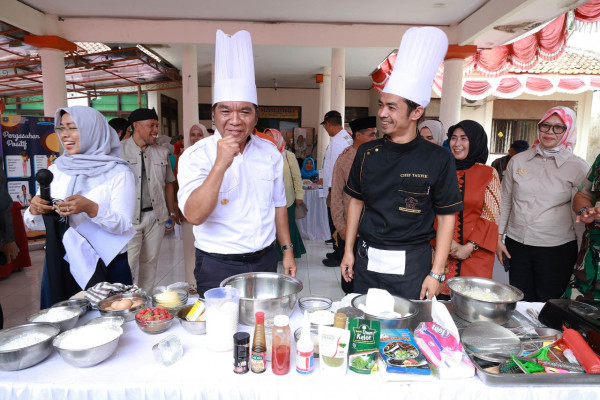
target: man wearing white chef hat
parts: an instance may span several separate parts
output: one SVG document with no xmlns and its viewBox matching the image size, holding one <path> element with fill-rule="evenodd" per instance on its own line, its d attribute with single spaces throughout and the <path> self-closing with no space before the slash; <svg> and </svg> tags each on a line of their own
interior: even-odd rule
<svg viewBox="0 0 600 400">
<path fill-rule="evenodd" d="M 429 103 L 433 79 L 447 51 L 448 41 L 443 31 L 432 27 L 410 28 L 402 38 L 393 72 L 380 97 L 378 114 L 384 138 L 369 142 L 359 147 L 344 191 L 351 197 L 348 207 L 345 251 L 341 266 L 345 281 L 354 280 L 354 291 L 365 294 L 369 288 L 387 289 L 392 294 L 411 299 L 430 298 L 439 293 L 454 229 L 455 213 L 463 209 L 462 197 L 459 190 L 454 162 L 450 152 L 421 138 L 417 131 L 417 123 L 424 113 L 424 109 Z M 433 261 L 430 240 L 436 238 L 435 257 Z M 355 254 L 353 250 L 355 239 L 359 241 Z M 437 233 L 432 225 L 437 218 Z"/>
<path fill-rule="evenodd" d="M 178 195 L 179 205 L 187 220 L 194 225 L 196 256 L 195 274 L 198 292 L 201 298 L 206 290 L 218 286 L 222 280 L 236 274 L 259 271 L 276 272 L 278 257 L 274 245 L 276 236 L 282 245 L 284 273 L 295 276 L 296 268 L 289 232 L 283 177 L 283 161 L 280 153 L 272 143 L 253 134 L 258 118 L 257 93 L 255 84 L 253 54 L 250 34 L 246 31 L 240 31 L 230 37 L 218 29 L 216 39 L 214 97 L 212 110 L 216 128 L 214 135 L 196 143 L 185 151 L 180 158 L 178 176 L 179 188 Z"/>
</svg>

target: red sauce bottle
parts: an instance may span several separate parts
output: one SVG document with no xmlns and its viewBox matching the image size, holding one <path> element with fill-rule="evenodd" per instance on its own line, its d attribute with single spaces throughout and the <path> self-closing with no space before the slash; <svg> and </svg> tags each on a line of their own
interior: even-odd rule
<svg viewBox="0 0 600 400">
<path fill-rule="evenodd" d="M 288 373 L 290 369 L 290 338 L 289 317 L 285 315 L 279 315 L 274 318 L 274 326 L 272 336 L 272 372 L 277 375 L 284 375 Z"/>
</svg>

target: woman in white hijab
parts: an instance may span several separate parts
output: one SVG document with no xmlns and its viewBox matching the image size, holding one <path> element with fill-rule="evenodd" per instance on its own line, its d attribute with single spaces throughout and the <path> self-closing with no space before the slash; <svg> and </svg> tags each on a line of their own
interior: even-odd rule
<svg viewBox="0 0 600 400">
<path fill-rule="evenodd" d="M 421 123 L 417 127 L 420 135 L 426 140 L 438 145 L 441 146 L 446 138 L 446 133 L 444 129 L 443 124 L 438 120 L 426 120 Z"/>
<path fill-rule="evenodd" d="M 82 106 L 59 108 L 55 115 L 55 126 L 65 151 L 49 168 L 53 175 L 50 191 L 53 201 L 43 200 L 38 193 L 31 201 L 31 205 L 25 213 L 25 223 L 29 228 L 47 230 L 46 265 L 42 287 L 42 306 L 49 306 L 97 283 L 104 281 L 115 283 L 132 284 L 132 276 L 127 260 L 127 243 L 131 237 L 136 185 L 135 177 L 127 162 L 120 158 L 121 148 L 117 134 L 109 125 L 103 115 L 94 109 Z M 97 238 L 116 246 L 113 252 L 98 254 L 94 245 L 99 248 Z M 51 304 L 43 304 L 45 297 Z M 71 264 L 64 260 L 65 253 Z M 46 298 L 44 290 L 50 291 Z"/>
</svg>

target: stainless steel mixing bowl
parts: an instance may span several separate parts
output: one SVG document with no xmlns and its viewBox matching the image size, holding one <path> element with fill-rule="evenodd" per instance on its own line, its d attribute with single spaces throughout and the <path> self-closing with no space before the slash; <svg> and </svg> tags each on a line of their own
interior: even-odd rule
<svg viewBox="0 0 600 400">
<path fill-rule="evenodd" d="M 0 365 L 0 369 L 11 371 L 21 370 L 30 367 L 39 363 L 48 357 L 53 350 L 52 341 L 60 332 L 60 328 L 56 325 L 47 323 L 30 323 L 6 329 L 0 331 Z M 27 334 L 36 334 L 47 335 L 47 338 L 36 343 L 21 347 L 16 348 L 10 343 Z M 5 350 L 1 349 L 4 346 Z"/>
<path fill-rule="evenodd" d="M 127 293 L 125 294 L 121 294 L 110 297 L 98 303 L 98 310 L 102 316 L 119 316 L 124 318 L 126 322 L 132 321 L 135 317 L 136 313 L 143 308 L 145 308 L 149 300 L 147 296 L 137 293 Z M 111 303 L 125 298 L 129 299 L 133 301 L 138 300 L 142 300 L 142 303 L 136 306 L 127 309 L 121 310 L 110 310 L 105 308 L 111 304 Z"/>
<path fill-rule="evenodd" d="M 520 290 L 510 285 L 499 282 L 489 279 L 477 277 L 458 277 L 448 280 L 447 284 L 451 291 L 451 301 L 454 313 L 459 317 L 469 322 L 482 321 L 490 321 L 502 325 L 508 321 L 516 307 L 517 302 L 523 299 L 524 295 Z"/>
<path fill-rule="evenodd" d="M 27 322 L 34 323 L 47 322 L 58 325 L 60 327 L 60 331 L 63 332 L 72 328 L 75 326 L 80 316 L 83 312 L 80 306 L 61 306 L 59 307 L 54 307 L 45 309 L 37 312 L 27 317 Z M 70 312 L 74 316 L 58 321 L 47 321 L 41 320 L 45 314 L 49 313 L 51 310 L 55 310 L 58 309 L 63 309 Z"/>
<path fill-rule="evenodd" d="M 196 335 L 201 335 L 206 334 L 206 321 L 189 321 L 185 318 L 189 312 L 194 305 L 190 303 L 190 305 L 185 306 L 178 311 L 177 316 L 183 328 L 190 333 Z"/>
<path fill-rule="evenodd" d="M 418 314 L 419 310 L 417 306 L 409 300 L 404 298 L 392 295 L 394 299 L 394 311 L 406 316 L 399 318 L 382 318 L 365 312 L 365 318 L 369 320 L 375 320 L 380 322 L 381 329 L 394 329 L 409 328 L 411 320 Z M 367 295 L 363 294 L 352 299 L 351 303 L 353 307 L 358 309 L 360 304 L 365 305 Z"/>
<path fill-rule="evenodd" d="M 298 293 L 302 290 L 303 286 L 301 281 L 288 275 L 276 273 L 260 272 L 252 272 L 233 276 L 222 281 L 220 287 L 230 286 L 240 290 L 239 317 L 239 323 L 251 326 L 255 324 L 255 313 L 261 311 L 265 313 L 265 320 L 271 319 L 280 314 L 290 315 L 294 307 Z"/>
<path fill-rule="evenodd" d="M 75 367 L 88 367 L 96 365 L 110 357 L 116 349 L 120 338 L 123 332 L 122 328 L 113 326 L 103 325 L 86 325 L 64 332 L 55 338 L 52 343 L 59 353 L 63 360 Z M 115 339 L 109 341 L 98 345 L 94 345 L 86 348 L 76 349 L 66 348 L 63 343 L 71 335 L 75 334 L 80 330 L 90 330 L 92 329 L 105 329 L 110 330 L 118 334 Z"/>
<path fill-rule="evenodd" d="M 90 308 L 90 301 L 84 298 L 79 298 L 77 299 L 71 299 L 62 301 L 55 304 L 51 307 L 70 306 L 79 307 L 83 310 L 82 311 L 84 315 Z"/>
</svg>

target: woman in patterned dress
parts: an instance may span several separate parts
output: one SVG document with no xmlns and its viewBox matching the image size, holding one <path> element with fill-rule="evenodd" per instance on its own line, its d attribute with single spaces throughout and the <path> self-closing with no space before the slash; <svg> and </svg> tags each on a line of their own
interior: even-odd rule
<svg viewBox="0 0 600 400">
<path fill-rule="evenodd" d="M 459 276 L 475 276 L 487 278 L 492 278 L 494 260 L 497 244 L 501 189 L 499 178 L 495 169 L 489 166 L 484 165 L 488 158 L 487 136 L 483 127 L 477 122 L 470 120 L 464 120 L 449 128 L 448 132 L 450 149 L 455 158 L 459 186 L 463 196 L 464 210 L 457 215 L 453 239 L 446 269 L 446 279 Z M 441 294 L 450 295 L 449 289 L 445 283 Z"/>
</svg>

